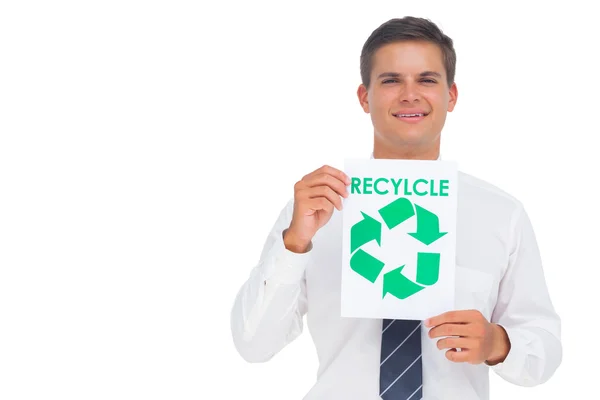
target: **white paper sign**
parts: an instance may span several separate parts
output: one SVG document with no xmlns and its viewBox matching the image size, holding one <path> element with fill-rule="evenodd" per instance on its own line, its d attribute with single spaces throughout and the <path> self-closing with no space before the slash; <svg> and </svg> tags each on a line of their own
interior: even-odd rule
<svg viewBox="0 0 600 400">
<path fill-rule="evenodd" d="M 349 196 L 343 202 L 343 248 L 341 317 L 412 319 L 425 319 L 454 309 L 457 193 L 458 187 L 457 163 L 450 161 L 368 159 L 364 160 L 346 160 L 344 170 L 353 182 L 348 186 Z"/>
</svg>

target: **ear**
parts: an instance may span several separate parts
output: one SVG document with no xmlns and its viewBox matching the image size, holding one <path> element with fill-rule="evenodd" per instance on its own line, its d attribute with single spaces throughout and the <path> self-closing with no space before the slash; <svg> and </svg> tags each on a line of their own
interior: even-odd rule
<svg viewBox="0 0 600 400">
<path fill-rule="evenodd" d="M 455 106 L 457 101 L 458 93 L 456 83 L 453 83 L 449 91 L 449 99 L 447 112 L 452 112 Z"/>
<path fill-rule="evenodd" d="M 358 95 L 359 102 L 365 113 L 369 113 L 368 92 L 368 91 L 364 84 L 360 84 L 357 91 L 357 97 Z"/>
</svg>

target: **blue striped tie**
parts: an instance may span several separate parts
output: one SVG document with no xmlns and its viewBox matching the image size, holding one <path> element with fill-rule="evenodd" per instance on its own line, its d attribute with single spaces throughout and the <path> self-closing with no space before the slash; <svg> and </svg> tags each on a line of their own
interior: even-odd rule
<svg viewBox="0 0 600 400">
<path fill-rule="evenodd" d="M 421 321 L 409 320 L 396 320 L 384 319 L 382 327 L 382 337 L 380 365 L 380 395 L 383 400 L 418 400 L 422 398 L 422 370 L 421 347 Z"/>
</svg>

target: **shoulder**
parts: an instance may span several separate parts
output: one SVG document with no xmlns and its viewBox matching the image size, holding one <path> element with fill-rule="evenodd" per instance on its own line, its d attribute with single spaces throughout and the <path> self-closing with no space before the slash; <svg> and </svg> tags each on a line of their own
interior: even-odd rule
<svg viewBox="0 0 600 400">
<path fill-rule="evenodd" d="M 459 170 L 458 177 L 459 186 L 458 189 L 458 197 L 459 201 L 474 210 L 481 210 L 487 213 L 492 213 L 509 218 L 518 214 L 522 211 L 523 205 L 521 201 L 513 195 L 492 183 Z"/>
</svg>

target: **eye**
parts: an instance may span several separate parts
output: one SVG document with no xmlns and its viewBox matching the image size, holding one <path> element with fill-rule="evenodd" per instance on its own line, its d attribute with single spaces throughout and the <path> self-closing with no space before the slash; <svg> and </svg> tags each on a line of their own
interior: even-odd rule
<svg viewBox="0 0 600 400">
<path fill-rule="evenodd" d="M 395 79 L 387 79 L 382 82 L 383 84 L 390 83 L 394 83 L 398 81 Z"/>
<path fill-rule="evenodd" d="M 424 79 L 420 82 L 431 83 L 435 84 L 436 82 L 435 80 L 429 79 Z"/>
</svg>

